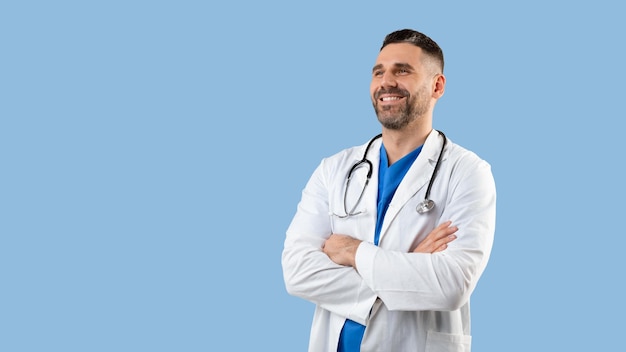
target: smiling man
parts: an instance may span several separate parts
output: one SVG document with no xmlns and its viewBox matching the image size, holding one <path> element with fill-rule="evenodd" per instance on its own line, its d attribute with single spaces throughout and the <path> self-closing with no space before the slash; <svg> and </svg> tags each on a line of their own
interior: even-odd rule
<svg viewBox="0 0 626 352">
<path fill-rule="evenodd" d="M 474 153 L 452 142 L 441 132 L 433 129 L 433 109 L 445 90 L 444 62 L 442 50 L 432 39 L 417 31 L 405 29 L 387 35 L 372 70 L 371 99 L 383 132 L 363 145 L 346 149 L 321 161 L 306 185 L 295 215 L 287 231 L 282 258 L 283 273 L 288 293 L 316 303 L 309 344 L 309 352 L 392 351 L 471 351 L 469 299 L 488 262 L 495 232 L 496 189 L 489 164 Z"/>
</svg>

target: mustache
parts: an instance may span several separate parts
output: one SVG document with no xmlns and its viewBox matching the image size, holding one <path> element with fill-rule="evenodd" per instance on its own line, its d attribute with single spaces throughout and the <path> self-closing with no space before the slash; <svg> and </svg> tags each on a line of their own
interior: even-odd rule
<svg viewBox="0 0 626 352">
<path fill-rule="evenodd" d="M 388 89 L 383 88 L 375 92 L 374 96 L 377 101 L 379 99 L 381 95 L 385 94 L 389 94 L 398 95 L 404 97 L 405 97 L 409 96 L 409 92 L 406 90 L 394 87 L 390 88 L 386 88 Z"/>
</svg>

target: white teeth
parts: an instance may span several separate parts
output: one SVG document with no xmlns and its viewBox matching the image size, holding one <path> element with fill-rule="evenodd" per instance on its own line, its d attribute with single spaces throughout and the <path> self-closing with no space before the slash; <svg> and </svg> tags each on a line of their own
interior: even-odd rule
<svg viewBox="0 0 626 352">
<path fill-rule="evenodd" d="M 402 98 L 400 97 L 384 97 L 380 100 L 385 101 L 399 100 Z"/>
</svg>

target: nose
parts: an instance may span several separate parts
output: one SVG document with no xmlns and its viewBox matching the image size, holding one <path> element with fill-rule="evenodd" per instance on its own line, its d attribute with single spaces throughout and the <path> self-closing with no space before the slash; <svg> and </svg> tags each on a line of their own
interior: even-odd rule
<svg viewBox="0 0 626 352">
<path fill-rule="evenodd" d="M 391 70 L 386 70 L 382 75 L 380 83 L 380 86 L 384 88 L 387 87 L 394 87 L 398 86 L 396 81 L 395 76 Z"/>
</svg>

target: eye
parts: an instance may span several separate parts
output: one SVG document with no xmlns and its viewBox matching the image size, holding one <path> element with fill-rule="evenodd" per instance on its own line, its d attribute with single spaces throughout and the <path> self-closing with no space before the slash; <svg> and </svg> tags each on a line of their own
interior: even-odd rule
<svg viewBox="0 0 626 352">
<path fill-rule="evenodd" d="M 377 71 L 373 71 L 373 73 L 372 73 L 374 77 L 381 77 L 383 75 L 383 71 L 381 70 L 375 70 Z"/>
<path fill-rule="evenodd" d="M 400 68 L 397 70 L 397 74 L 404 75 L 409 73 L 409 70 L 404 68 Z"/>
</svg>

